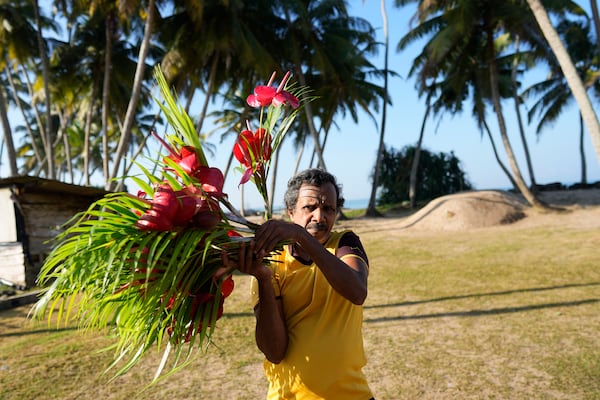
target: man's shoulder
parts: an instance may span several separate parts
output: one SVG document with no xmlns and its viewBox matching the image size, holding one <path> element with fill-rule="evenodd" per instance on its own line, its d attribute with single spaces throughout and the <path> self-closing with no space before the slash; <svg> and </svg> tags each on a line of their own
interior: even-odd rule
<svg viewBox="0 0 600 400">
<path fill-rule="evenodd" d="M 349 229 L 345 230 L 335 232 L 336 235 L 338 235 L 340 242 L 340 246 L 342 243 L 351 242 L 360 242 L 360 239 L 358 235 L 353 231 Z"/>
</svg>

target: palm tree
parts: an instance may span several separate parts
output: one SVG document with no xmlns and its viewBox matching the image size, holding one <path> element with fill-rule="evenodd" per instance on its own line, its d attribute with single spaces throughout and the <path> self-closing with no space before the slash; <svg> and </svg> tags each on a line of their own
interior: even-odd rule
<svg viewBox="0 0 600 400">
<path fill-rule="evenodd" d="M 82 163 L 78 168 L 82 173 L 84 183 L 89 186 L 91 173 L 100 165 L 105 182 L 109 175 L 108 167 L 111 156 L 112 142 L 116 136 L 115 132 L 120 120 L 128 105 L 127 101 L 131 96 L 131 83 L 137 63 L 134 59 L 135 55 L 125 37 L 125 30 L 117 28 L 118 24 L 113 7 L 102 7 L 96 2 L 81 3 L 77 2 L 66 10 L 60 9 L 68 22 L 69 31 L 65 42 L 56 42 L 52 57 L 53 91 L 59 107 L 57 114 L 62 115 L 63 124 L 73 128 L 69 132 L 75 143 L 70 143 L 71 151 L 75 157 L 73 161 Z M 142 107 L 150 103 L 149 96 L 143 95 L 139 102 Z M 69 100 L 76 102 L 69 104 Z"/>
<path fill-rule="evenodd" d="M 595 40 L 597 48 L 598 54 L 600 54 L 600 14 L 598 8 L 597 0 L 590 0 L 590 5 L 592 13 L 592 19 L 595 29 L 594 28 L 596 35 L 596 40 Z"/>
<path fill-rule="evenodd" d="M 366 20 L 349 16 L 345 1 L 341 0 L 326 1 L 306 0 L 294 1 L 282 1 L 278 8 L 285 17 L 286 29 L 280 41 L 286 44 L 282 56 L 288 63 L 288 67 L 293 70 L 300 85 L 314 88 L 312 95 L 317 98 L 305 106 L 305 119 L 301 122 L 312 138 L 319 166 L 325 168 L 322 144 L 319 134 L 320 130 L 327 133 L 337 112 L 350 112 L 354 117 L 356 113 L 356 103 L 363 109 L 368 111 L 378 100 L 381 89 L 365 80 L 369 74 L 378 74 L 366 57 L 376 50 L 373 29 Z M 317 129 L 315 123 L 316 119 L 320 120 L 321 129 Z M 295 132 L 303 137 L 306 131 Z M 297 142 L 302 143 L 303 139 Z"/>
<path fill-rule="evenodd" d="M 20 94 L 14 91 L 15 87 L 11 67 L 21 65 L 31 60 L 37 55 L 36 30 L 34 23 L 35 19 L 33 10 L 29 2 L 19 1 L 17 2 L 6 2 L 0 3 L 0 71 L 4 71 L 6 80 L 10 85 L 3 84 L 2 88 L 12 87 L 16 103 Z M 12 130 L 8 117 L 8 93 L 0 89 L 0 120 L 4 135 L 4 142 L 6 146 L 9 165 L 9 172 L 11 176 L 18 176 L 17 159 Z"/>
<path fill-rule="evenodd" d="M 274 70 L 280 70 L 274 59 L 277 48 L 273 39 L 273 32 L 280 29 L 274 25 L 276 19 L 272 13 L 273 0 L 263 0 L 252 2 L 233 1 L 228 3 L 216 2 L 208 2 L 178 7 L 173 14 L 162 21 L 157 37 L 167 50 L 161 64 L 167 79 L 178 93 L 183 93 L 187 98 L 188 109 L 197 88 L 204 92 L 204 98 L 198 118 L 197 131 L 201 134 L 209 103 L 221 89 L 228 91 L 242 90 L 247 93 L 259 79 L 265 79 Z M 236 82 L 231 82 L 232 75 L 236 77 Z M 261 19 L 261 24 L 252 23 Z"/>
<path fill-rule="evenodd" d="M 52 137 L 54 129 L 53 124 L 50 89 L 50 78 L 49 69 L 48 50 L 44 39 L 42 35 L 43 24 L 40 12 L 38 1 L 34 0 L 32 3 L 33 5 L 36 28 L 36 38 L 38 46 L 39 56 L 41 63 L 42 78 L 45 106 L 45 124 L 44 131 L 40 133 L 45 139 L 45 148 L 47 164 L 47 175 L 49 179 L 55 179 L 54 154 L 52 143 Z"/>
<path fill-rule="evenodd" d="M 16 159 L 16 153 L 14 144 L 12 134 L 10 123 L 8 117 L 8 108 L 6 104 L 4 92 L 0 91 L 0 121 L 2 128 L 4 132 L 4 142 L 6 145 L 9 164 L 9 172 L 10 176 L 18 176 L 18 171 Z"/>
<path fill-rule="evenodd" d="M 522 98 L 518 95 L 519 84 L 517 77 L 519 70 L 519 65 L 523 58 L 520 52 L 520 42 L 518 34 L 514 41 L 515 53 L 512 57 L 513 59 L 511 73 L 511 82 L 512 94 L 518 126 L 528 171 L 530 178 L 530 185 L 532 192 L 536 193 L 538 189 L 536 181 L 528 143 L 526 138 L 525 129 L 521 112 Z"/>
<path fill-rule="evenodd" d="M 426 109 L 423 118 L 418 139 L 415 148 L 412 162 L 411 166 L 411 170 L 409 180 L 409 206 L 412 210 L 415 207 L 416 203 L 417 175 L 419 165 L 422 146 L 423 139 L 425 131 L 426 123 L 432 108 L 431 103 L 431 98 L 433 94 L 433 90 L 427 93 L 426 104 Z"/>
<path fill-rule="evenodd" d="M 380 130 L 379 146 L 378 147 L 373 175 L 373 182 L 369 202 L 366 211 L 366 215 L 372 217 L 381 215 L 376 209 L 376 191 L 379 184 L 379 171 L 380 171 L 383 154 L 385 148 L 384 137 L 385 132 L 388 90 L 388 73 L 387 73 L 389 62 L 389 42 L 388 19 L 385 4 L 385 0 L 381 0 L 380 5 L 383 23 L 384 39 L 384 68 L 385 72 L 384 79 L 384 92 L 385 94 L 383 103 L 382 118 Z"/>
<path fill-rule="evenodd" d="M 536 131 L 538 135 L 548 126 L 558 119 L 568 105 L 572 104 L 574 97 L 556 60 L 552 57 L 547 60 L 551 63 L 551 74 L 549 78 L 532 85 L 524 91 L 523 96 L 533 96 L 537 99 L 531 107 L 529 113 L 530 122 L 536 114 L 540 116 Z M 576 69 L 586 88 L 598 87 L 600 75 L 596 70 L 597 57 L 594 50 L 596 46 L 591 38 L 589 25 L 576 21 L 562 21 L 557 27 L 557 31 L 563 39 L 571 58 L 576 61 Z M 585 152 L 583 148 L 584 130 L 583 122 L 580 126 L 579 145 L 581 160 L 581 185 L 587 184 Z M 579 122 L 582 122 L 581 113 Z"/>
<path fill-rule="evenodd" d="M 564 74 L 566 80 L 580 109 L 581 115 L 587 126 L 597 156 L 600 161 L 600 122 L 588 96 L 587 92 L 565 47 L 558 34 L 551 23 L 546 10 L 540 0 L 526 0 L 540 28 L 553 51 Z"/>
<path fill-rule="evenodd" d="M 135 73 L 132 89 L 132 93 L 121 130 L 121 136 L 115 153 L 112 171 L 109 176 L 109 180 L 107 183 L 107 189 L 114 189 L 118 185 L 113 179 L 119 175 L 119 169 L 121 161 L 124 157 L 129 147 L 139 99 L 142 91 L 142 87 L 146 65 L 146 58 L 150 49 L 150 39 L 154 29 L 154 22 L 158 12 L 155 7 L 155 0 L 149 0 L 146 10 L 146 18 L 143 37 L 141 41 L 139 52 L 137 59 L 137 67 Z"/>
<path fill-rule="evenodd" d="M 425 45 L 424 50 L 415 60 L 411 73 L 418 69 L 420 77 L 420 85 L 426 87 L 428 80 L 443 75 L 450 84 L 450 97 L 446 96 L 445 104 L 454 97 L 454 106 L 460 108 L 460 104 L 470 92 L 474 97 L 474 113 L 480 125 L 485 118 L 484 98 L 491 102 L 498 122 L 498 126 L 513 177 L 519 190 L 530 204 L 539 208 L 548 207 L 535 196 L 524 182 L 508 135 L 500 98 L 510 96 L 510 84 L 501 85 L 500 82 L 510 82 L 510 67 L 500 69 L 496 39 L 501 27 L 507 31 L 519 32 L 520 27 L 528 25 L 527 14 L 519 4 L 489 0 L 482 2 L 461 1 L 455 3 L 439 2 L 435 3 L 419 2 L 419 26 L 412 30 L 399 44 L 400 48 L 426 34 L 433 33 L 433 38 Z M 408 3 L 400 0 L 399 5 Z"/>
</svg>

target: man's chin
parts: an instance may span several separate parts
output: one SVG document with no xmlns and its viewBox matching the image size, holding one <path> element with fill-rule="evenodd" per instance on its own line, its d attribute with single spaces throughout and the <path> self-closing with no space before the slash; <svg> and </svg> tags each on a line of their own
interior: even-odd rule
<svg viewBox="0 0 600 400">
<path fill-rule="evenodd" d="M 316 239 L 322 244 L 323 244 L 327 241 L 329 234 L 329 232 L 321 230 L 308 230 L 308 233 Z"/>
</svg>

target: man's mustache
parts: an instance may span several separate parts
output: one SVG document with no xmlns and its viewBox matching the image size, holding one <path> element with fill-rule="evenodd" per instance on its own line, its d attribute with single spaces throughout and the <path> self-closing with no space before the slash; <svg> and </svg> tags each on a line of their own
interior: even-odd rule
<svg viewBox="0 0 600 400">
<path fill-rule="evenodd" d="M 324 231 L 328 229 L 328 228 L 327 224 L 323 223 L 309 223 L 306 227 L 307 230 L 311 230 Z"/>
</svg>

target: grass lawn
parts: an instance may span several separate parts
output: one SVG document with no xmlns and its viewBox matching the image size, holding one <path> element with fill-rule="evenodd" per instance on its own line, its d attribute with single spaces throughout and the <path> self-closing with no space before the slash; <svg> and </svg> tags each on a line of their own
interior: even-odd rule
<svg viewBox="0 0 600 400">
<path fill-rule="evenodd" d="M 386 218 L 380 229 L 364 228 L 358 220 L 343 221 L 358 232 L 368 252 L 371 264 L 369 293 L 364 312 L 364 335 L 368 364 L 364 370 L 377 399 L 600 399 L 600 269 L 599 264 L 600 234 L 597 229 L 554 226 L 515 228 L 509 226 L 460 232 L 420 232 L 400 231 Z M 266 383 L 262 369 L 262 358 L 253 341 L 254 320 L 248 302 L 248 278 L 236 275 L 236 289 L 226 303 L 225 315 L 219 322 L 214 339 L 215 345 L 184 369 L 140 393 L 152 377 L 161 355 L 160 351 L 148 357 L 126 375 L 112 380 L 101 373 L 112 360 L 113 352 L 100 350 L 114 342 L 110 337 L 99 332 L 80 332 L 72 326 L 60 329 L 44 324 L 33 324 L 25 319 L 30 306 L 0 312 L 0 399 L 260 399 L 265 397 Z"/>
</svg>

